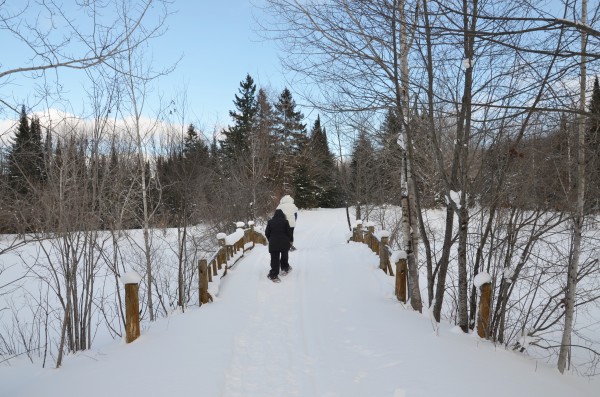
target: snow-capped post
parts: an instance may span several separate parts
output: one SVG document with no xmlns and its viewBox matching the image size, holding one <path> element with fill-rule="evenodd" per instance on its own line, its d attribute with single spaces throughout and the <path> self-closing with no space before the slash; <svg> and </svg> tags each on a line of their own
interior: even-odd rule
<svg viewBox="0 0 600 397">
<path fill-rule="evenodd" d="M 356 234 L 355 241 L 358 242 L 363 242 L 362 227 L 362 220 L 357 220 L 356 223 Z"/>
<path fill-rule="evenodd" d="M 139 304 L 139 283 L 142 278 L 140 275 L 133 271 L 124 274 L 121 278 L 121 280 L 125 287 L 126 323 L 126 343 L 131 343 L 140 336 Z"/>
<path fill-rule="evenodd" d="M 406 251 L 398 251 L 393 254 L 391 259 L 396 265 L 395 294 L 398 300 L 404 303 L 408 302 L 407 301 L 407 256 Z"/>
<path fill-rule="evenodd" d="M 217 258 L 213 258 L 212 262 L 211 260 L 212 270 L 212 274 L 213 276 L 217 276 L 218 274 L 217 265 L 218 261 Z"/>
<path fill-rule="evenodd" d="M 225 242 L 226 234 L 224 233 L 221 233 L 217 234 L 219 249 L 217 256 L 218 260 L 218 269 L 220 270 L 222 269 L 222 265 L 226 260 L 225 255 L 226 257 L 226 246 Z"/>
<path fill-rule="evenodd" d="M 380 267 L 387 275 L 388 271 L 389 263 L 388 246 L 389 236 L 390 235 L 388 231 L 382 230 L 380 233 L 381 240 L 379 256 L 380 258 Z M 391 266 L 390 269 L 391 272 Z"/>
<path fill-rule="evenodd" d="M 252 248 L 254 248 L 257 240 L 255 234 L 254 225 L 255 225 L 254 221 L 249 221 L 248 224 L 250 228 L 250 239 L 252 244 Z"/>
<path fill-rule="evenodd" d="M 478 318 L 477 331 L 480 338 L 487 338 L 489 334 L 489 322 L 491 303 L 492 288 L 491 284 L 492 278 L 487 272 L 479 272 L 474 279 L 474 286 L 480 289 L 480 301 L 478 313 Z"/>
<path fill-rule="evenodd" d="M 241 229 L 242 231 L 242 238 L 236 241 L 234 245 L 234 249 L 233 253 L 235 254 L 237 251 L 242 250 L 243 253 L 246 239 L 245 238 L 246 234 L 243 231 L 245 224 L 244 222 L 237 222 L 236 225 L 236 229 Z"/>
<path fill-rule="evenodd" d="M 375 225 L 371 222 L 369 222 L 366 224 L 367 230 L 367 243 L 370 249 L 373 250 L 373 245 L 375 229 Z"/>
<path fill-rule="evenodd" d="M 199 274 L 199 305 L 201 305 L 209 302 L 208 283 L 208 273 L 209 273 L 206 259 L 201 259 L 198 264 Z"/>
</svg>

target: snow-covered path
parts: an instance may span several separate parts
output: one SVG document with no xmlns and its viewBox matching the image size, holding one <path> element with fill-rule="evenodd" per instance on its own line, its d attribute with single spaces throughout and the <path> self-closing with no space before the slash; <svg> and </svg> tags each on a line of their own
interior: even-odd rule
<svg viewBox="0 0 600 397">
<path fill-rule="evenodd" d="M 393 280 L 377 269 L 378 259 L 365 245 L 345 242 L 348 230 L 344 210 L 315 210 L 301 213 L 295 233 L 297 250 L 289 255 L 293 271 L 277 285 L 267 279 L 269 257 L 267 247 L 257 246 L 223 278 L 216 302 L 156 322 L 134 343 L 113 342 L 100 349 L 69 357 L 61 370 L 25 370 L 23 366 L 0 368 L 0 396 L 22 397 L 49 396 L 142 396 L 267 397 L 271 396 L 342 397 L 356 396 L 393 397 L 473 396 L 483 394 L 487 397 L 514 396 L 598 396 L 599 385 L 570 375 L 561 376 L 552 368 L 468 335 L 457 332 L 449 325 L 441 325 L 437 333 L 428 317 L 403 308 L 393 295 Z"/>
</svg>

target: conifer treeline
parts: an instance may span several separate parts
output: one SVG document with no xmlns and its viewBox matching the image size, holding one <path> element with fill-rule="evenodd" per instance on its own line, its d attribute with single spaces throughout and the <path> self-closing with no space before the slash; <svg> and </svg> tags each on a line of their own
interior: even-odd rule
<svg viewBox="0 0 600 397">
<path fill-rule="evenodd" d="M 250 75 L 241 82 L 230 115 L 233 123 L 210 141 L 193 125 L 189 125 L 184 136 L 172 136 L 165 146 L 156 151 L 162 154 L 146 161 L 146 186 L 151 205 L 153 227 L 185 226 L 203 221 L 210 221 L 223 225 L 270 215 L 282 195 L 291 194 L 300 208 L 333 207 L 367 204 L 399 204 L 402 163 L 402 146 L 397 142 L 399 127 L 392 112 L 388 112 L 378 132 L 358 129 L 348 162 L 340 162 L 330 149 L 326 130 L 318 116 L 308 132 L 304 116 L 286 87 L 273 103 L 264 89 L 258 89 Z M 115 133 L 94 140 L 84 131 L 57 134 L 42 127 L 36 115 L 29 118 L 23 106 L 12 145 L 6 149 L 2 159 L 0 225 L 0 233 L 141 227 L 142 214 L 140 174 L 134 146 L 124 135 Z M 498 200 L 498 193 L 486 190 L 494 176 L 496 163 L 509 155 L 516 171 L 506 179 L 503 200 L 509 205 L 524 208 L 547 208 L 564 209 L 572 199 L 564 193 L 574 181 L 568 140 L 576 123 L 565 115 L 558 130 L 544 136 L 525 139 L 516 147 L 510 142 L 498 142 L 480 153 L 482 168 L 473 181 L 478 200 L 485 206 L 488 200 Z M 417 184 L 425 207 L 435 206 L 441 199 L 439 182 L 430 166 L 433 162 L 426 142 L 418 141 L 416 145 Z M 598 211 L 598 130 L 596 117 L 591 116 L 588 130 L 589 166 L 588 210 Z M 590 106 L 591 115 L 600 113 L 600 88 L 596 79 Z"/>
<path fill-rule="evenodd" d="M 208 220 L 223 224 L 270 215 L 282 194 L 292 194 L 300 208 L 335 207 L 344 201 L 344 194 L 340 182 L 339 165 L 328 146 L 326 131 L 318 117 L 308 132 L 302 114 L 287 87 L 273 103 L 263 89 L 258 90 L 249 74 L 240 84 L 239 93 L 235 95 L 234 108 L 230 113 L 232 124 L 210 141 L 190 123 L 184 136 L 170 135 L 161 148 L 153 148 L 160 155 L 147 159 L 145 184 L 151 207 L 153 226 L 182 226 Z M 2 161 L 0 230 L 5 233 L 140 227 L 142 214 L 140 170 L 135 160 L 135 146 L 126 135 L 113 132 L 97 139 L 83 128 L 57 132 L 43 129 L 37 116 L 28 116 L 23 106 L 12 145 L 6 149 Z"/>
</svg>

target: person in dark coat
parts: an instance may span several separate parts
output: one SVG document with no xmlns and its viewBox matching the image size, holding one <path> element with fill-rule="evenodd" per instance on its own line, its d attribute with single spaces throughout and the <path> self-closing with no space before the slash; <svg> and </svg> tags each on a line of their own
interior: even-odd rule
<svg viewBox="0 0 600 397">
<path fill-rule="evenodd" d="M 291 269 L 288 260 L 288 252 L 293 242 L 293 235 L 289 223 L 281 209 L 277 209 L 274 214 L 273 218 L 268 221 L 265 231 L 265 235 L 269 243 L 269 251 L 271 258 L 270 264 L 271 268 L 268 276 L 272 281 L 279 282 L 280 280 L 278 276 L 281 268 L 282 275 L 286 275 Z"/>
</svg>

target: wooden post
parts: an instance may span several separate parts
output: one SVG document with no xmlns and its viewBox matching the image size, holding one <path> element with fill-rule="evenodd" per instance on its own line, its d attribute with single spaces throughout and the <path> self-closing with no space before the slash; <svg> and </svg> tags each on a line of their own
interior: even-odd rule
<svg viewBox="0 0 600 397">
<path fill-rule="evenodd" d="M 381 238 L 381 243 L 379 249 L 380 264 L 380 268 L 387 274 L 387 267 L 388 269 L 387 262 L 389 261 L 387 247 L 389 237 L 384 236 L 382 237 Z"/>
<path fill-rule="evenodd" d="M 406 303 L 407 301 L 407 293 L 406 289 L 407 285 L 407 262 L 406 258 L 401 258 L 396 264 L 396 296 L 399 301 Z"/>
<path fill-rule="evenodd" d="M 207 259 L 201 259 L 198 266 L 199 270 L 199 303 L 200 307 L 203 304 L 208 303 L 209 299 L 208 290 L 208 274 Z"/>
<path fill-rule="evenodd" d="M 222 269 L 222 265 L 225 261 L 225 248 L 226 250 L 225 243 L 225 238 L 219 238 L 218 241 L 219 248 L 218 255 L 217 255 L 219 259 L 218 262 L 218 269 L 220 270 Z"/>
<path fill-rule="evenodd" d="M 216 257 L 211 262 L 213 272 L 213 276 L 217 276 L 218 274 L 217 267 L 217 263 L 218 261 Z"/>
<path fill-rule="evenodd" d="M 256 239 L 254 227 L 254 223 L 252 220 L 250 223 L 249 221 L 250 229 L 250 237 L 252 245 L 253 249 L 254 248 L 256 243 Z"/>
<path fill-rule="evenodd" d="M 487 338 L 489 334 L 489 320 L 491 304 L 492 286 L 490 282 L 488 282 L 481 285 L 480 290 L 480 297 L 479 312 L 477 330 L 479 337 L 483 338 Z"/>
<path fill-rule="evenodd" d="M 363 242 L 362 229 L 362 224 L 360 223 L 359 222 L 356 226 L 356 241 L 359 242 Z"/>
<path fill-rule="evenodd" d="M 374 246 L 375 237 L 374 239 L 375 226 L 369 226 L 367 227 L 368 233 L 367 241 L 369 248 L 373 251 L 375 251 Z"/>
<path fill-rule="evenodd" d="M 131 343 L 140 336 L 139 302 L 139 275 L 132 272 L 124 275 L 125 293 L 126 317 L 126 343 Z M 137 282 L 135 276 L 137 276 Z"/>
</svg>

